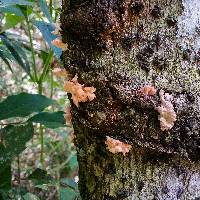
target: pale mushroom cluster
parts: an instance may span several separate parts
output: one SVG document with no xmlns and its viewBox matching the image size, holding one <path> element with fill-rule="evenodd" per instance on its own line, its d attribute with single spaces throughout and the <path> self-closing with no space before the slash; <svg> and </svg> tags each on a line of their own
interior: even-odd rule
<svg viewBox="0 0 200 200">
<path fill-rule="evenodd" d="M 157 106 L 157 110 L 160 114 L 159 117 L 161 130 L 163 131 L 171 129 L 174 125 L 174 123 L 176 120 L 176 114 L 174 110 L 173 104 L 171 103 L 172 97 L 172 96 L 167 93 L 164 92 L 164 90 L 160 90 L 159 94 L 160 98 L 161 104 L 158 108 Z"/>
</svg>

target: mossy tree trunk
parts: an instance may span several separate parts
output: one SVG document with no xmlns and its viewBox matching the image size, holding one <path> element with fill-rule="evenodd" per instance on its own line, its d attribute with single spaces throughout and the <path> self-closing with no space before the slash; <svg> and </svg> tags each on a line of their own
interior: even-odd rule
<svg viewBox="0 0 200 200">
<path fill-rule="evenodd" d="M 140 200 L 151 200 L 155 199 L 164 200 L 174 200 L 178 199 L 191 200 L 200 199 L 200 148 L 199 93 L 200 89 L 199 58 L 197 43 L 198 27 L 192 26 L 195 30 L 192 34 L 186 33 L 190 26 L 185 13 L 190 8 L 194 13 L 196 9 L 195 1 L 168 0 L 63 0 L 61 21 L 63 41 L 69 44 L 69 50 L 65 52 L 63 58 L 66 69 L 73 75 L 78 74 L 79 82 L 87 86 L 92 86 L 96 88 L 96 99 L 91 102 L 81 103 L 79 108 L 73 105 L 73 123 L 75 131 L 79 165 L 79 187 L 83 200 L 119 200 L 123 199 Z M 177 120 L 171 130 L 161 131 L 158 118 L 159 114 L 155 108 L 160 105 L 159 94 L 149 97 L 138 95 L 136 91 L 145 85 L 154 86 L 158 91 L 162 89 L 173 96 L 172 104 L 177 115 Z M 113 154 L 107 150 L 105 143 L 106 135 L 132 145 L 131 151 L 125 157 L 121 153 Z"/>
</svg>

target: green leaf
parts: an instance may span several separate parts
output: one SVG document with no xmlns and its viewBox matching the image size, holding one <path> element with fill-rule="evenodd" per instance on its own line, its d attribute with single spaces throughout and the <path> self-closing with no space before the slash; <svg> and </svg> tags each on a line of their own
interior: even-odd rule
<svg viewBox="0 0 200 200">
<path fill-rule="evenodd" d="M 43 65 L 44 65 L 46 60 L 47 60 L 48 56 L 48 52 L 44 51 L 45 50 L 40 50 L 40 52 L 39 56 L 42 60 L 43 61 Z"/>
<path fill-rule="evenodd" d="M 48 8 L 46 0 L 38 0 L 39 5 L 42 11 L 49 21 L 50 22 L 52 23 L 52 18 L 49 11 L 49 8 Z"/>
<path fill-rule="evenodd" d="M 18 5 L 33 6 L 34 4 L 34 3 L 27 0 L 1 0 L 0 3 L 0 5 L 4 6 L 15 5 L 17 4 Z"/>
<path fill-rule="evenodd" d="M 71 170 L 75 170 L 78 166 L 77 155 L 75 155 L 77 154 L 73 155 L 69 161 L 69 165 L 71 169 Z"/>
<path fill-rule="evenodd" d="M 29 180 L 43 180 L 48 181 L 52 180 L 51 176 L 46 173 L 48 172 L 42 169 L 38 168 L 34 170 L 28 177 Z"/>
<path fill-rule="evenodd" d="M 18 52 L 21 56 L 22 58 L 23 56 L 24 64 L 25 64 L 27 69 L 31 69 L 30 68 L 29 62 L 27 56 L 27 51 L 23 51 L 26 49 L 21 47 L 23 44 L 21 42 L 17 41 L 14 42 L 13 43 L 14 47 L 19 50 L 18 51 Z"/>
<path fill-rule="evenodd" d="M 5 45 L 1 44 L 0 47 L 0 51 L 4 56 L 6 58 L 11 61 L 14 60 L 13 56 L 12 55 L 8 49 L 7 49 Z"/>
<path fill-rule="evenodd" d="M 12 14 L 6 14 L 5 19 L 5 23 L 1 32 L 3 32 L 11 28 L 15 27 L 18 23 L 22 22 L 25 18 L 23 16 L 19 16 Z"/>
<path fill-rule="evenodd" d="M 46 173 L 48 172 L 39 168 L 35 169 L 28 177 L 28 181 L 29 180 L 33 181 L 35 185 L 38 185 L 36 186 L 42 189 L 46 189 L 48 187 L 48 183 L 49 185 L 53 180 L 53 178 L 49 175 Z"/>
<path fill-rule="evenodd" d="M 35 112 L 40 112 L 46 108 L 47 107 L 55 103 L 55 101 L 44 96 L 42 95 L 36 94 L 20 93 L 22 94 L 14 95 L 10 96 L 2 102 L 0 104 L 0 120 L 9 118 L 14 117 L 25 117 Z"/>
<path fill-rule="evenodd" d="M 23 16 L 27 18 L 29 14 L 30 15 L 32 13 L 33 9 L 32 7 L 23 5 L 18 5 L 18 6 L 23 14 Z"/>
<path fill-rule="evenodd" d="M 1 171 L 0 172 L 0 199 L 3 200 L 7 200 L 8 198 L 8 192 L 11 188 L 12 175 L 11 168 L 11 164 L 8 164 L 10 165 L 6 165 L 8 166 L 6 167 Z"/>
<path fill-rule="evenodd" d="M 33 136 L 34 131 L 32 123 L 26 123 L 28 124 L 18 126 L 14 126 L 10 125 L 0 130 L 0 136 L 1 140 L 0 145 L 0 172 L 11 163 L 12 159 L 14 158 L 22 152 L 26 147 L 26 142 L 30 140 Z"/>
<path fill-rule="evenodd" d="M 24 61 L 23 62 L 22 55 L 21 57 L 17 50 L 16 45 L 15 47 L 14 43 L 11 43 L 5 35 L 0 35 L 0 37 L 3 42 L 6 46 L 12 55 L 18 63 L 24 70 L 26 73 L 30 75 L 30 70 L 29 65 L 28 67 Z"/>
<path fill-rule="evenodd" d="M 9 68 L 12 73 L 13 71 L 9 61 L 12 61 L 14 59 L 10 52 L 8 50 L 4 45 L 0 45 L 0 57 L 8 67 Z"/>
<path fill-rule="evenodd" d="M 33 9 L 32 7 L 29 7 L 21 5 L 12 5 L 10 6 L 0 6 L 0 13 L 4 13 L 4 19 L 5 23 L 3 27 L 2 28 L 1 33 L 6 31 L 7 30 L 16 26 L 16 25 L 26 19 L 24 18 L 26 17 L 32 13 Z"/>
<path fill-rule="evenodd" d="M 58 37 L 54 35 L 50 32 L 54 31 L 55 28 L 54 27 L 51 23 L 47 23 L 42 21 L 38 21 L 36 19 L 33 23 L 40 31 L 42 33 L 43 37 L 48 44 L 50 48 L 52 48 L 55 54 L 59 59 L 62 53 L 61 49 L 56 47 L 50 43 L 52 42 L 52 41 Z"/>
<path fill-rule="evenodd" d="M 64 117 L 64 112 L 60 111 L 52 113 L 46 112 L 44 112 L 37 114 L 29 119 L 29 121 L 42 124 L 49 128 L 53 128 L 52 129 L 60 127 L 65 127 L 66 121 Z"/>
<path fill-rule="evenodd" d="M 0 181 L 0 192 L 1 194 L 1 190 L 9 190 L 11 187 L 11 182 L 12 176 L 11 169 L 11 165 L 9 165 L 0 172 L 0 178 L 1 176 Z"/>
<path fill-rule="evenodd" d="M 40 200 L 39 197 L 38 197 L 35 195 L 31 193 L 27 193 L 23 196 L 23 200 Z"/>
<path fill-rule="evenodd" d="M 16 14 L 14 15 L 19 16 L 23 17 L 24 15 L 20 8 L 18 6 L 14 5 L 10 6 L 5 6 L 7 7 L 3 6 L 0 6 L 0 13 L 5 13 Z"/>
<path fill-rule="evenodd" d="M 61 181 L 61 186 L 64 187 L 69 187 L 74 190 L 78 192 L 78 186 L 76 182 L 72 179 L 67 178 L 63 178 L 59 181 Z"/>
<path fill-rule="evenodd" d="M 7 58 L 3 52 L 2 53 L 0 48 L 0 57 L 5 63 L 8 67 L 13 74 L 13 71 L 11 66 Z"/>
<path fill-rule="evenodd" d="M 60 200 L 74 200 L 78 199 L 79 195 L 79 194 L 70 188 L 62 188 L 61 186 L 60 193 Z"/>
</svg>

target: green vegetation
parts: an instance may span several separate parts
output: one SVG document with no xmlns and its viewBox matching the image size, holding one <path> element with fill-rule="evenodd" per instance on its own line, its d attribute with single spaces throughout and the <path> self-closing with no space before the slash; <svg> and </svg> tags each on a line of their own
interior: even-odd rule
<svg viewBox="0 0 200 200">
<path fill-rule="evenodd" d="M 69 104 L 66 93 L 62 92 L 62 82 L 53 76 L 52 69 L 57 66 L 62 66 L 60 58 L 62 53 L 60 49 L 52 45 L 51 41 L 58 37 L 51 33 L 55 30 L 55 24 L 59 19 L 59 14 L 60 10 L 58 0 L 1 0 L 0 3 L 0 95 L 0 199 L 7 200 L 11 199 L 22 200 L 54 199 L 63 200 L 69 200 L 80 199 L 76 181 L 78 168 L 75 148 L 72 142 L 73 129 L 67 126 L 65 120 L 63 111 Z"/>
</svg>

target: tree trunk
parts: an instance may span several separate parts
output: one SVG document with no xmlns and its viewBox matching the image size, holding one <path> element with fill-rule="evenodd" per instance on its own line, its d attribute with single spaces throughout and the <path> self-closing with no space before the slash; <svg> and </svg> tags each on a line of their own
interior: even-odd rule
<svg viewBox="0 0 200 200">
<path fill-rule="evenodd" d="M 199 102 L 200 80 L 199 67 L 200 59 L 198 49 L 198 36 L 199 32 L 198 19 L 199 4 L 197 0 L 97 0 L 63 0 L 61 21 L 63 41 L 69 44 L 69 49 L 64 54 L 63 58 L 66 69 L 73 75 L 78 74 L 78 81 L 86 86 L 92 86 L 96 88 L 96 99 L 90 102 L 80 103 L 80 107 L 73 106 L 73 123 L 75 131 L 79 165 L 79 188 L 83 200 L 120 200 L 124 199 L 137 200 L 176 200 L 180 199 L 189 200 L 200 200 L 200 138 L 199 131 L 200 125 L 199 116 Z M 171 101 L 176 114 L 176 119 L 173 128 L 161 131 L 158 108 L 161 104 L 159 93 L 162 89 L 174 97 Z M 111 154 L 105 143 L 107 135 L 132 146 L 131 151 L 124 156 L 122 153 Z M 157 89 L 157 93 L 153 96 L 142 95 L 138 92 L 145 85 L 151 85 Z"/>
</svg>

